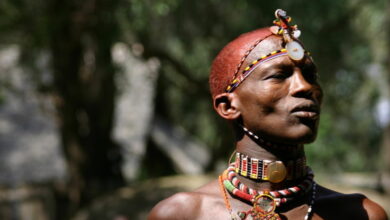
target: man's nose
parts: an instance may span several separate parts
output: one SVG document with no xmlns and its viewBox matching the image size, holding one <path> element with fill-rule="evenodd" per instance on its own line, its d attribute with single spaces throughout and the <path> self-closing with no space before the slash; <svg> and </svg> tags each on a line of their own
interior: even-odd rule
<svg viewBox="0 0 390 220">
<path fill-rule="evenodd" d="M 307 81 L 299 68 L 297 68 L 294 72 L 293 77 L 292 75 L 292 80 L 290 84 L 290 91 L 291 95 L 296 97 L 303 96 L 311 96 L 313 92 L 313 85 L 309 82 Z"/>
</svg>

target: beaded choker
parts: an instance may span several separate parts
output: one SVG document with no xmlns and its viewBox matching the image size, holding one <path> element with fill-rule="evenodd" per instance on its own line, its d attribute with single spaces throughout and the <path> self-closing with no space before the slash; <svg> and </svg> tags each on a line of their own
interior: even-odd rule
<svg viewBox="0 0 390 220">
<path fill-rule="evenodd" d="M 281 220 L 279 216 L 275 211 L 276 207 L 291 200 L 299 195 L 306 194 L 311 188 L 313 192 L 309 207 L 304 219 L 307 220 L 310 216 L 312 209 L 313 203 L 314 205 L 316 185 L 313 179 L 314 174 L 310 171 L 305 180 L 301 184 L 286 189 L 274 191 L 257 191 L 248 187 L 241 183 L 239 181 L 236 176 L 235 169 L 232 164 L 219 178 L 220 187 L 223 194 L 226 206 L 232 218 L 237 220 L 250 219 L 254 219 L 258 220 L 263 219 Z M 229 202 L 227 196 L 225 189 L 235 196 L 245 201 L 247 201 L 253 204 L 253 208 L 248 211 L 233 213 Z"/>
<path fill-rule="evenodd" d="M 242 176 L 250 178 L 250 179 L 268 181 L 274 183 L 278 183 L 284 180 L 292 180 L 304 177 L 307 173 L 306 158 L 302 157 L 298 159 L 284 162 L 280 161 L 262 160 L 250 157 L 246 155 L 236 151 L 235 168 L 235 172 Z"/>
</svg>

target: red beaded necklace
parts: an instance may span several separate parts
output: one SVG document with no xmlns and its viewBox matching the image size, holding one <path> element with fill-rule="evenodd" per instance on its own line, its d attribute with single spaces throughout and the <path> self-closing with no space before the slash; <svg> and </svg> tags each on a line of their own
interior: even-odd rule
<svg viewBox="0 0 390 220">
<path fill-rule="evenodd" d="M 253 203 L 253 208 L 247 211 L 233 212 L 229 200 L 225 186 L 224 188 L 223 178 L 221 174 L 219 177 L 219 182 L 220 188 L 222 193 L 226 208 L 227 208 L 231 217 L 231 220 L 251 220 L 249 219 L 256 220 L 281 220 L 281 219 L 278 213 L 275 213 L 276 204 L 271 196 L 267 194 L 260 195 Z M 312 189 L 312 195 L 307 212 L 303 220 L 308 220 L 311 216 L 316 196 L 316 184 L 313 180 Z"/>
<path fill-rule="evenodd" d="M 252 203 L 258 195 L 268 194 L 274 198 L 277 206 L 283 203 L 290 201 L 297 195 L 301 193 L 306 193 L 312 187 L 314 174 L 310 171 L 305 180 L 299 185 L 280 190 L 272 191 L 258 191 L 253 189 L 246 186 L 238 180 L 235 170 L 234 166 L 230 166 L 228 169 L 223 172 L 222 176 L 224 185 L 227 190 L 234 195 L 244 200 Z"/>
<path fill-rule="evenodd" d="M 265 219 L 280 220 L 279 215 L 275 211 L 276 207 L 291 200 L 300 194 L 304 194 L 308 192 L 313 188 L 313 197 L 316 195 L 314 194 L 315 188 L 315 183 L 313 180 L 314 175 L 310 168 L 306 179 L 301 184 L 286 189 L 274 191 L 258 191 L 247 187 L 238 180 L 234 165 L 233 163 L 219 178 L 220 187 L 224 194 L 224 199 L 232 219 L 246 219 L 249 217 L 253 219 Z M 245 212 L 239 212 L 234 215 L 230 206 L 225 189 L 236 197 L 249 202 L 253 204 L 253 208 Z M 305 215 L 305 220 L 307 219 L 311 211 L 311 207 L 314 200 L 313 198 L 306 216 Z"/>
<path fill-rule="evenodd" d="M 279 190 L 273 191 L 257 191 L 244 185 L 244 184 L 240 182 L 235 171 L 237 169 L 232 165 L 223 173 L 224 183 L 225 187 L 233 194 L 247 201 L 251 201 L 255 197 L 258 195 L 265 194 L 266 192 L 275 198 L 283 198 L 279 200 L 281 203 L 288 202 L 289 198 L 295 196 L 300 193 L 305 193 L 311 188 L 313 181 L 314 176 L 312 171 L 308 167 L 308 174 L 305 180 L 299 185 L 290 187 L 286 189 Z"/>
</svg>

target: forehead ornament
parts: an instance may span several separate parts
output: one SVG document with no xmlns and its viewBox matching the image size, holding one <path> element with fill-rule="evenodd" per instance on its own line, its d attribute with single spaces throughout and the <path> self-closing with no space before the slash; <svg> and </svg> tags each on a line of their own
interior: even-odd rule
<svg viewBox="0 0 390 220">
<path fill-rule="evenodd" d="M 299 60 L 303 59 L 305 52 L 302 46 L 296 39 L 301 35 L 301 31 L 299 30 L 298 29 L 297 25 L 290 25 L 291 19 L 284 10 L 278 8 L 275 12 L 275 17 L 277 18 L 273 23 L 277 26 L 272 26 L 270 29 L 274 34 L 283 36 L 284 41 L 286 45 L 287 54 L 291 59 L 300 61 Z"/>
<path fill-rule="evenodd" d="M 290 25 L 291 19 L 284 10 L 280 9 L 276 9 L 275 14 L 276 20 L 274 20 L 274 26 L 270 26 L 270 30 L 273 34 L 282 36 L 286 47 L 280 50 L 274 51 L 259 58 L 253 61 L 245 68 L 241 74 L 236 73 L 232 81 L 226 89 L 226 92 L 231 92 L 240 85 L 242 81 L 246 79 L 254 69 L 262 63 L 267 61 L 284 55 L 288 55 L 291 59 L 297 61 L 302 60 L 307 52 L 306 53 L 301 44 L 297 40 L 301 33 L 301 31 L 297 29 L 297 25 Z M 255 43 L 257 45 L 260 41 Z"/>
</svg>

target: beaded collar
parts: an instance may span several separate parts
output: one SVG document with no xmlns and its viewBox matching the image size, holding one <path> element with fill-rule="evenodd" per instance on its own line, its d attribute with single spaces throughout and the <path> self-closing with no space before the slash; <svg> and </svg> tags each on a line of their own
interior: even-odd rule
<svg viewBox="0 0 390 220">
<path fill-rule="evenodd" d="M 307 175 L 306 158 L 302 157 L 296 160 L 284 161 L 261 160 L 256 158 L 252 158 L 246 155 L 236 151 L 236 156 L 234 165 L 235 167 L 235 172 L 242 176 L 252 179 L 257 180 L 268 181 L 274 183 L 278 183 L 284 180 L 289 180 L 298 179 L 303 177 Z"/>
</svg>

